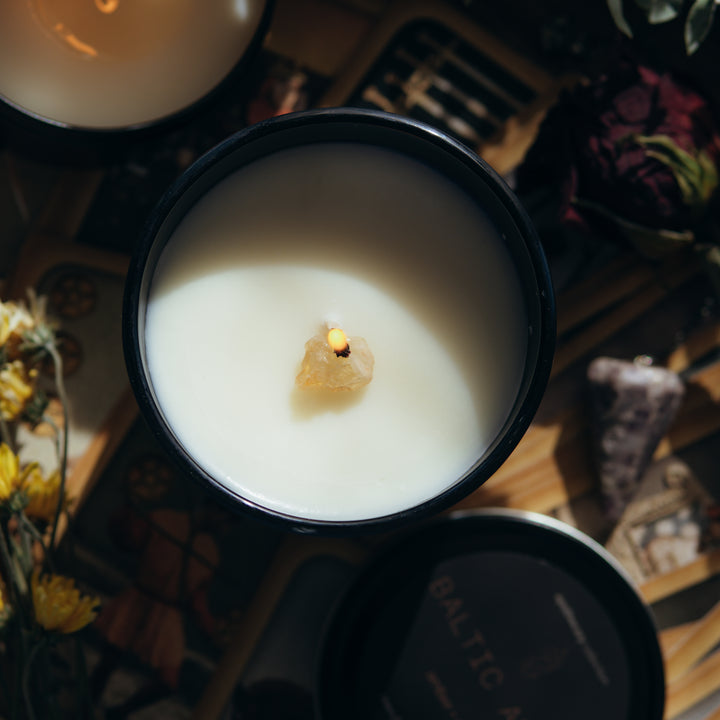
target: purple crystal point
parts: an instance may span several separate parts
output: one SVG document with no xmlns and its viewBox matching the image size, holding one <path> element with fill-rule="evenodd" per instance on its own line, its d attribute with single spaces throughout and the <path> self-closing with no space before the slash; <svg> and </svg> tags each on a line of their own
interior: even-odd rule
<svg viewBox="0 0 720 720">
<path fill-rule="evenodd" d="M 684 396 L 684 385 L 676 373 L 662 367 L 652 366 L 646 358 L 639 358 L 632 362 L 600 356 L 590 364 L 587 374 L 590 388 L 592 416 L 591 421 L 596 469 L 609 518 L 617 520 L 635 492 L 658 444 L 671 425 Z"/>
</svg>

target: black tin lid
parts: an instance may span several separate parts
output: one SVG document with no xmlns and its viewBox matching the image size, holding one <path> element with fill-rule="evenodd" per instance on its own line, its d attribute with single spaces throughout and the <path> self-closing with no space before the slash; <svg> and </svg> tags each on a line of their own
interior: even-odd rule
<svg viewBox="0 0 720 720">
<path fill-rule="evenodd" d="M 472 718 L 507 720 L 662 720 L 665 694 L 662 657 L 652 616 L 619 563 L 602 547 L 574 528 L 545 516 L 513 510 L 483 510 L 442 519 L 404 536 L 365 568 L 342 599 L 329 623 L 318 670 L 318 714 L 321 720 L 392 720 L 396 719 L 461 720 Z"/>
</svg>

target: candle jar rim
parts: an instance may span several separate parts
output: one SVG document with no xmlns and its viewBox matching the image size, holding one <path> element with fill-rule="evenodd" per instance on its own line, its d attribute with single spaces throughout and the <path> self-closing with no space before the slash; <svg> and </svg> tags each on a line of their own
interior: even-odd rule
<svg viewBox="0 0 720 720">
<path fill-rule="evenodd" d="M 126 364 L 132 386 L 144 416 L 161 445 L 226 506 L 295 532 L 340 535 L 383 531 L 429 517 L 452 506 L 488 479 L 509 455 L 525 433 L 541 401 L 549 377 L 555 345 L 555 304 L 550 273 L 541 243 L 521 203 L 496 171 L 465 145 L 426 123 L 382 111 L 351 108 L 325 108 L 292 113 L 262 121 L 230 136 L 193 163 L 170 186 L 149 217 L 130 264 L 126 282 L 123 311 L 123 341 Z M 506 222 L 515 229 L 514 243 L 522 248 L 525 271 L 535 286 L 525 289 L 528 314 L 533 316 L 528 328 L 529 361 L 513 408 L 503 428 L 485 453 L 466 474 L 437 495 L 415 506 L 386 515 L 355 520 L 323 520 L 298 516 L 267 508 L 229 488 L 205 471 L 173 435 L 154 396 L 144 354 L 144 312 L 154 269 L 167 240 L 190 207 L 224 177 L 256 160 L 283 149 L 336 141 L 384 146 L 423 161 L 452 180 L 454 176 L 473 177 L 496 204 L 495 214 L 504 213 Z"/>
<path fill-rule="evenodd" d="M 224 76 L 220 77 L 206 92 L 183 106 L 159 116 L 124 124 L 105 126 L 84 125 L 50 117 L 26 107 L 0 91 L 0 129 L 5 134 L 0 136 L 0 149 L 5 143 L 15 151 L 32 158 L 36 157 L 47 163 L 59 163 L 69 165 L 92 165 L 117 161 L 140 144 L 174 131 L 208 110 L 242 80 L 251 62 L 259 51 L 272 21 L 276 0 L 256 0 L 262 3 L 262 9 L 257 26 L 237 59 Z"/>
</svg>

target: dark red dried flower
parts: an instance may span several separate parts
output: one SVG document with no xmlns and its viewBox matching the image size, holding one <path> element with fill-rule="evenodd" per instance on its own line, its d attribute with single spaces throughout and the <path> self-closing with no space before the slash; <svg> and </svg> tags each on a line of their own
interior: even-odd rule
<svg viewBox="0 0 720 720">
<path fill-rule="evenodd" d="M 602 211 L 644 227 L 679 231 L 690 228 L 717 185 L 717 168 L 720 157 L 720 141 L 711 111 L 706 101 L 694 91 L 679 84 L 667 74 L 659 74 L 648 68 L 624 62 L 612 72 L 589 84 L 582 84 L 563 94 L 542 125 L 537 139 L 518 171 L 518 190 L 520 194 L 552 183 L 562 188 L 561 218 L 564 222 L 585 224 L 589 211 Z"/>
</svg>

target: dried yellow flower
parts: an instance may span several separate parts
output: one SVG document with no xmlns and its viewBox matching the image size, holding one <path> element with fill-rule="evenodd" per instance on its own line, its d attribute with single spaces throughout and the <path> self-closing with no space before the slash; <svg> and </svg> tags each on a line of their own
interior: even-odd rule
<svg viewBox="0 0 720 720">
<path fill-rule="evenodd" d="M 30 463 L 21 469 L 19 458 L 6 443 L 1 443 L 0 448 L 0 502 L 8 500 L 17 490 L 26 490 L 26 485 L 31 482 L 36 485 L 38 474 L 42 481 L 40 468 L 37 462 Z M 57 498 L 57 491 L 55 497 Z"/>
<path fill-rule="evenodd" d="M 30 287 L 27 302 L 0 302 L 0 348 L 4 361 L 9 362 L 21 359 L 34 366 L 47 355 L 48 347 L 56 344 L 55 325 L 47 316 L 47 296 L 39 296 Z"/>
<path fill-rule="evenodd" d="M 27 495 L 28 503 L 25 509 L 25 514 L 30 518 L 49 522 L 53 521 L 58 506 L 61 483 L 61 478 L 59 472 L 54 472 L 46 480 L 39 466 L 36 464 L 25 471 L 21 489 Z M 63 511 L 67 506 L 67 495 L 65 494 L 62 504 Z"/>
<path fill-rule="evenodd" d="M 5 626 L 12 614 L 12 609 L 10 605 L 5 602 L 5 592 L 6 592 L 4 584 L 0 578 L 0 630 Z"/>
<path fill-rule="evenodd" d="M 75 581 L 71 578 L 55 574 L 41 575 L 37 569 L 33 574 L 31 581 L 33 604 L 36 622 L 47 631 L 54 631 L 65 634 L 76 632 L 93 621 L 97 614 L 100 602 L 99 597 L 84 595 L 75 587 Z"/>
<path fill-rule="evenodd" d="M 7 444 L 3 443 L 0 446 L 0 502 L 8 500 L 13 493 L 20 487 L 19 460 Z"/>
<path fill-rule="evenodd" d="M 24 303 L 8 302 L 0 303 L 0 346 L 8 346 L 14 349 L 18 346 L 25 332 L 35 327 L 35 320 L 31 312 Z"/>
<path fill-rule="evenodd" d="M 35 380 L 38 372 L 34 369 L 28 370 L 21 360 L 16 360 L 4 365 L 0 370 L 0 412 L 6 421 L 14 420 L 20 415 L 34 395 L 35 389 Z"/>
</svg>

